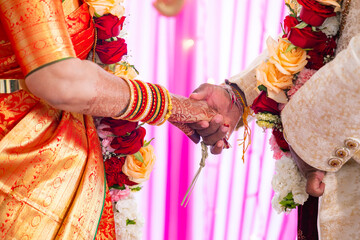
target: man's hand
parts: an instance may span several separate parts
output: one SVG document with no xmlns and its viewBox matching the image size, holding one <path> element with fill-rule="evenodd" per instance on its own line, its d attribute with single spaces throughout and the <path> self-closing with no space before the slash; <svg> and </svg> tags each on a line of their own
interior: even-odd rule
<svg viewBox="0 0 360 240">
<path fill-rule="evenodd" d="M 207 84 L 203 84 L 191 94 L 190 98 L 196 100 L 205 100 L 209 106 L 218 112 L 219 114 L 215 115 L 210 122 L 202 121 L 188 125 L 193 129 L 203 138 L 204 143 L 212 146 L 210 151 L 214 154 L 220 154 L 224 146 L 223 138 L 228 136 L 232 133 L 240 119 L 242 115 L 243 109 L 239 109 L 232 101 L 230 97 L 228 92 L 222 87 L 217 85 Z"/>
<path fill-rule="evenodd" d="M 292 156 L 296 163 L 301 173 L 304 175 L 307 180 L 306 190 L 308 194 L 315 197 L 319 197 L 323 195 L 325 187 L 325 185 L 322 181 L 325 175 L 325 172 L 317 169 L 309 165 L 298 156 L 294 150 L 290 147 L 290 151 Z"/>
</svg>

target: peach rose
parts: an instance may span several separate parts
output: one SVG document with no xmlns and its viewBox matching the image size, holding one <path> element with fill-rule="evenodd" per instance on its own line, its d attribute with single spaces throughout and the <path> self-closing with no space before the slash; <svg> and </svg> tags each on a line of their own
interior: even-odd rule
<svg viewBox="0 0 360 240">
<path fill-rule="evenodd" d="M 336 8 L 337 11 L 340 7 L 341 9 L 341 5 L 339 3 L 342 1 L 340 0 L 315 0 L 318 2 L 324 5 L 331 6 L 337 7 Z"/>
<path fill-rule="evenodd" d="M 292 75 L 300 72 L 304 68 L 308 61 L 306 60 L 307 56 L 306 51 L 301 48 L 297 47 L 287 52 L 287 48 L 292 44 L 280 38 L 278 43 L 273 38 L 269 37 L 266 42 L 269 53 L 269 61 L 275 65 L 281 73 L 288 75 Z"/>
<path fill-rule="evenodd" d="M 293 9 L 296 16 L 300 11 L 301 7 L 301 5 L 295 0 L 285 0 L 285 4 L 289 5 L 291 9 Z"/>
<path fill-rule="evenodd" d="M 129 177 L 129 180 L 137 183 L 141 183 L 149 179 L 151 171 L 152 171 L 154 166 L 155 161 L 154 148 L 150 145 L 145 146 L 147 147 L 143 147 L 139 150 L 144 160 L 144 163 L 136 159 L 134 155 L 128 155 L 122 168 L 123 173 Z"/>
<path fill-rule="evenodd" d="M 124 2 L 124 0 L 85 0 L 85 2 L 89 5 L 91 14 L 94 15 L 95 12 L 98 15 L 102 16 L 106 14 L 111 14 L 120 18 L 124 15 L 125 10 L 123 6 L 120 4 Z"/>
<path fill-rule="evenodd" d="M 264 85 L 267 89 L 268 97 L 274 100 L 279 103 L 287 103 L 287 98 L 283 90 L 288 89 L 293 85 L 292 80 L 292 75 L 286 75 L 279 71 L 276 66 L 268 61 L 268 62 L 261 64 L 256 70 L 257 85 Z"/>
<path fill-rule="evenodd" d="M 121 62 L 119 65 L 119 63 L 115 63 L 115 65 L 110 66 L 106 66 L 105 69 L 110 72 L 119 77 L 126 79 L 132 80 L 136 78 L 137 77 L 137 73 L 134 68 L 129 65 L 129 64 L 125 62 Z"/>
</svg>

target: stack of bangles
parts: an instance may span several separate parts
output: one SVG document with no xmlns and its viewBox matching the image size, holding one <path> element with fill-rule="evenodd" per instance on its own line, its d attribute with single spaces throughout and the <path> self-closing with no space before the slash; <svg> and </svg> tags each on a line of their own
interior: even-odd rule
<svg viewBox="0 0 360 240">
<path fill-rule="evenodd" d="M 171 116 L 172 104 L 170 95 L 167 89 L 159 85 L 155 84 L 147 83 L 137 80 L 132 80 L 124 79 L 127 83 L 130 89 L 130 102 L 127 108 L 124 113 L 117 117 L 113 117 L 116 119 L 129 120 L 127 121 L 137 122 L 141 121 L 153 125 L 161 125 Z"/>
</svg>

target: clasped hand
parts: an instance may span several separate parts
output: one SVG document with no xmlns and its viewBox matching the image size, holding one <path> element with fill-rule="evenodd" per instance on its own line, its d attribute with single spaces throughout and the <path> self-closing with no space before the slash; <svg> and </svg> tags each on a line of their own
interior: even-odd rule
<svg viewBox="0 0 360 240">
<path fill-rule="evenodd" d="M 202 138 L 205 144 L 211 146 L 211 153 L 216 154 L 220 154 L 225 145 L 223 138 L 227 139 L 231 134 L 240 120 L 243 110 L 233 103 L 228 92 L 221 86 L 209 84 L 203 84 L 191 94 L 189 99 L 177 96 L 172 96 L 174 109 L 169 121 L 173 124 L 178 127 L 196 143 Z"/>
</svg>

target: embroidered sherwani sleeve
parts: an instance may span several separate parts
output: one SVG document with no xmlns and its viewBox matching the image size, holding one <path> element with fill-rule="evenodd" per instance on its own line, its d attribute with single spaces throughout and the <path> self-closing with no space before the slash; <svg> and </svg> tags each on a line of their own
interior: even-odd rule
<svg viewBox="0 0 360 240">
<path fill-rule="evenodd" d="M 262 54 L 261 54 L 243 71 L 236 75 L 231 77 L 229 81 L 237 84 L 238 86 L 243 92 L 245 96 L 248 106 L 251 106 L 253 102 L 259 94 L 257 90 L 256 89 L 257 84 L 256 75 L 256 69 L 262 62 L 266 61 L 268 57 L 268 53 L 266 49 Z"/>
<path fill-rule="evenodd" d="M 288 142 L 299 156 L 306 162 L 312 166 L 321 170 L 334 172 L 340 169 L 342 165 L 352 157 L 356 157 L 359 148 L 360 130 L 360 35 L 356 35 L 351 41 L 347 48 L 337 55 L 335 59 L 319 70 L 294 96 L 286 106 L 282 112 L 282 120 L 286 137 Z"/>
</svg>

